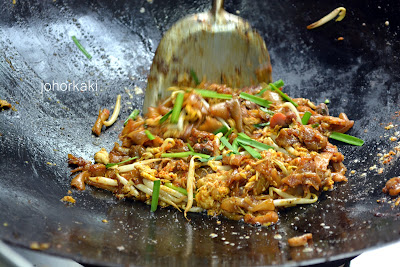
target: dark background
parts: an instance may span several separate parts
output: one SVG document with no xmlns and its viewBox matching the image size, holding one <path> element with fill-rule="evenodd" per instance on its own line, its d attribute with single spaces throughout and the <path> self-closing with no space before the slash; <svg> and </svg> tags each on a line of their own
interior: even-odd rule
<svg viewBox="0 0 400 267">
<path fill-rule="evenodd" d="M 117 201 L 111 193 L 91 188 L 83 192 L 73 191 L 72 195 L 78 202 L 73 206 L 60 201 L 70 188 L 70 175 L 66 160 L 68 152 L 89 159 L 102 147 L 111 149 L 131 108 L 142 108 L 143 94 L 135 95 L 134 86 L 144 88 L 154 52 L 164 32 L 183 15 L 205 11 L 211 6 L 209 1 L 123 1 L 18 1 L 14 6 L 11 0 L 0 3 L 0 98 L 8 100 L 17 110 L 0 111 L 0 238 L 12 244 L 28 247 L 33 241 L 51 244 L 45 252 L 69 257 L 87 264 L 124 265 L 147 265 L 158 264 L 181 265 L 215 264 L 228 266 L 241 265 L 306 265 L 352 257 L 366 249 L 398 240 L 400 232 L 399 207 L 391 208 L 390 199 L 381 192 L 386 180 L 398 175 L 400 169 L 397 155 L 390 164 L 382 164 L 379 153 L 385 154 L 400 144 L 389 140 L 400 128 L 383 129 L 389 123 L 400 124 L 395 112 L 400 110 L 399 26 L 398 1 L 231 1 L 225 1 L 226 9 L 248 20 L 264 39 L 270 52 L 274 79 L 283 79 L 287 85 L 284 90 L 292 97 L 306 97 L 317 103 L 330 99 L 330 113 L 336 115 L 344 111 L 356 124 L 349 133 L 366 140 L 364 147 L 356 147 L 335 143 L 346 158 L 349 182 L 335 186 L 335 191 L 324 193 L 316 204 L 288 209 L 280 213 L 280 222 L 272 227 L 256 227 L 220 218 L 210 218 L 200 214 L 191 214 L 189 222 L 177 210 L 163 209 L 152 215 L 145 204 L 132 201 Z M 96 139 L 90 131 L 100 108 L 114 106 L 116 94 L 121 94 L 123 106 L 119 121 Z M 97 92 L 41 91 L 42 83 L 96 82 Z M 342 22 L 331 22 L 320 28 L 309 31 L 305 27 L 339 6 L 347 7 L 347 15 Z M 286 239 L 305 232 L 313 232 L 313 242 L 309 249 L 288 247 Z M 93 57 L 90 61 L 79 51 L 70 38 L 76 36 Z M 282 236 L 281 240 L 273 238 L 278 234 Z M 217 234 L 217 238 L 210 238 L 211 233 Z M 386 203 L 377 203 L 378 198 Z"/>
</svg>

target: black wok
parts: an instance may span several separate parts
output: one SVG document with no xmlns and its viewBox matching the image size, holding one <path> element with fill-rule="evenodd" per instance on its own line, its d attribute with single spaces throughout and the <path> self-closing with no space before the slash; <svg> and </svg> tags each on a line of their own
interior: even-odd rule
<svg viewBox="0 0 400 267">
<path fill-rule="evenodd" d="M 122 121 L 130 112 L 128 106 L 141 109 L 143 94 L 134 94 L 134 86 L 144 88 L 152 57 L 163 32 L 183 15 L 208 9 L 211 1 L 155 1 L 151 4 L 147 1 L 18 1 L 14 6 L 11 0 L 0 3 L 0 97 L 15 105 L 16 110 L 0 111 L 0 238 L 11 244 L 27 247 L 33 242 L 49 243 L 50 247 L 45 252 L 71 258 L 86 264 L 117 265 L 148 265 L 157 264 L 180 265 L 308 265 L 350 258 L 367 249 L 399 240 L 399 207 L 391 208 L 388 197 L 381 192 L 386 180 L 400 173 L 399 161 L 395 155 L 391 163 L 382 165 L 377 153 L 386 153 L 398 144 L 388 140 L 399 128 L 384 130 L 387 123 L 400 124 L 398 117 L 393 117 L 400 108 L 400 55 L 398 3 L 394 1 L 294 1 L 227 1 L 226 8 L 231 14 L 239 10 L 242 17 L 248 19 L 265 40 L 271 55 L 274 79 L 282 79 L 287 83 L 286 91 L 293 97 L 306 97 L 318 103 L 328 98 L 330 111 L 335 116 L 344 111 L 356 123 L 349 133 L 365 140 L 365 146 L 356 147 L 335 143 L 344 154 L 349 173 L 349 183 L 337 185 L 335 191 L 323 193 L 317 204 L 280 211 L 280 222 L 271 228 L 256 227 L 220 218 L 209 218 L 200 214 L 191 214 L 189 222 L 176 210 L 162 209 L 151 215 L 148 206 L 134 201 L 117 201 L 111 193 L 92 188 L 82 192 L 73 191 L 72 195 L 78 202 L 71 206 L 60 201 L 70 188 L 70 177 L 65 155 L 70 153 L 90 159 L 102 146 L 110 150 L 122 127 Z M 90 131 L 100 108 L 113 106 L 117 94 L 122 94 L 124 104 L 119 122 L 108 129 L 97 139 Z M 339 6 L 345 6 L 348 11 L 345 20 L 310 31 L 305 26 Z M 97 91 L 43 90 L 42 84 L 54 82 L 59 84 L 69 82 L 97 84 Z M 309 249 L 288 247 L 286 239 L 305 232 L 313 232 L 313 243 Z M 93 57 L 90 61 L 80 52 L 70 39 L 75 34 Z M 130 89 L 132 99 L 124 89 Z M 217 234 L 217 238 L 210 238 L 211 233 Z M 376 203 L 379 198 L 387 203 Z M 283 239 L 274 239 L 278 233 Z M 382 174 L 376 172 L 383 166 Z"/>
</svg>

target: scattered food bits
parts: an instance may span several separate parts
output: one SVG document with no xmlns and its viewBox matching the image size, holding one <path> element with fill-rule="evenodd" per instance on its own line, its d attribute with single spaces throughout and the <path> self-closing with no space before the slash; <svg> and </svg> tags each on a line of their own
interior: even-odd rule
<svg viewBox="0 0 400 267">
<path fill-rule="evenodd" d="M 69 190 L 68 189 L 67 194 L 71 195 L 69 194 L 72 194 L 72 192 L 73 191 Z"/>
<path fill-rule="evenodd" d="M 76 200 L 71 196 L 64 196 L 61 200 L 61 201 L 66 202 L 72 203 L 72 204 L 76 203 Z"/>
<path fill-rule="evenodd" d="M 313 29 L 322 25 L 328 22 L 338 16 L 335 21 L 340 21 L 345 17 L 346 13 L 346 9 L 343 7 L 339 7 L 335 9 L 327 15 L 322 18 L 316 22 L 313 23 L 307 26 L 307 29 Z"/>
<path fill-rule="evenodd" d="M 385 186 L 382 190 L 383 193 L 387 193 L 391 196 L 396 196 L 400 194 L 400 177 L 393 177 L 386 182 Z"/>
<path fill-rule="evenodd" d="M 140 8 L 140 13 L 144 13 L 145 12 L 145 8 L 143 7 Z"/>
<path fill-rule="evenodd" d="M 309 247 L 307 247 L 303 249 L 303 252 L 309 253 L 307 252 L 313 252 L 313 248 Z"/>
<path fill-rule="evenodd" d="M 377 172 L 378 174 L 382 174 L 384 170 L 383 168 L 379 168 Z"/>
<path fill-rule="evenodd" d="M 217 224 L 220 225 L 221 223 L 220 219 L 219 221 L 218 219 Z"/>
<path fill-rule="evenodd" d="M 295 247 L 302 246 L 306 245 L 309 240 L 312 240 L 312 234 L 310 233 L 305 234 L 300 236 L 294 237 L 288 239 L 288 243 L 290 247 Z"/>
<path fill-rule="evenodd" d="M 6 223 L 5 221 L 3 224 L 4 227 L 7 227 L 8 225 L 7 221 Z"/>
<path fill-rule="evenodd" d="M 108 223 L 108 220 L 104 219 L 101 221 L 104 223 Z"/>
<path fill-rule="evenodd" d="M 282 239 L 282 236 L 280 234 L 276 234 L 275 236 L 274 234 L 274 239 L 278 240 Z"/>
<path fill-rule="evenodd" d="M 354 174 L 357 172 L 355 170 L 350 170 L 352 171 L 349 173 Z"/>
<path fill-rule="evenodd" d="M 374 170 L 378 168 L 376 167 L 378 166 L 374 165 L 370 167 L 369 170 Z"/>
<path fill-rule="evenodd" d="M 398 138 L 394 136 L 392 136 L 388 139 L 393 142 L 398 140 Z"/>
<path fill-rule="evenodd" d="M 33 242 L 30 244 L 30 248 L 34 250 L 45 250 L 49 248 L 50 246 L 50 244 L 48 243 L 43 243 Z"/>
<path fill-rule="evenodd" d="M 131 94 L 129 89 L 125 87 L 125 91 L 128 95 L 131 100 L 133 97 L 133 95 Z"/>
<path fill-rule="evenodd" d="M 344 39 L 344 37 L 338 37 L 337 40 L 339 41 L 343 41 Z"/>
<path fill-rule="evenodd" d="M 152 4 L 153 2 L 153 0 L 147 0 L 148 3 Z"/>
<path fill-rule="evenodd" d="M 143 89 L 142 89 L 139 87 L 135 86 L 134 90 L 136 95 L 141 94 L 143 94 Z"/>
<path fill-rule="evenodd" d="M 387 126 L 383 127 L 387 130 L 389 130 L 395 127 L 394 126 L 391 121 Z"/>
<path fill-rule="evenodd" d="M 236 14 L 240 14 L 240 11 L 238 10 L 236 10 Z"/>
<path fill-rule="evenodd" d="M 124 246 L 120 245 L 122 246 L 118 246 L 117 249 L 118 251 L 122 251 L 125 250 Z"/>
<path fill-rule="evenodd" d="M 389 21 L 385 21 L 385 26 L 389 26 Z"/>
<path fill-rule="evenodd" d="M 212 238 L 216 238 L 218 235 L 214 233 L 211 233 L 209 236 Z"/>
<path fill-rule="evenodd" d="M 10 108 L 13 106 L 5 100 L 0 99 L 0 108 Z"/>
</svg>

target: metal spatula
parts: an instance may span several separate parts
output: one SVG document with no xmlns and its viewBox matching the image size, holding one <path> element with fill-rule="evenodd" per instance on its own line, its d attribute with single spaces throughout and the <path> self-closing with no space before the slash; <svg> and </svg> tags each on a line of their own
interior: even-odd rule
<svg viewBox="0 0 400 267">
<path fill-rule="evenodd" d="M 148 107 L 157 105 L 158 101 L 168 96 L 171 92 L 166 90 L 171 86 L 184 85 L 190 85 L 194 86 L 195 82 L 190 73 L 196 73 L 199 80 L 204 79 L 208 82 L 221 83 L 232 87 L 239 88 L 263 82 L 272 82 L 271 75 L 272 70 L 268 51 L 263 40 L 257 32 L 253 30 L 248 22 L 237 16 L 226 12 L 223 8 L 223 0 L 214 0 L 211 10 L 207 12 L 191 15 L 180 20 L 171 27 L 162 38 L 155 54 L 148 79 L 143 109 L 146 114 Z"/>
</svg>

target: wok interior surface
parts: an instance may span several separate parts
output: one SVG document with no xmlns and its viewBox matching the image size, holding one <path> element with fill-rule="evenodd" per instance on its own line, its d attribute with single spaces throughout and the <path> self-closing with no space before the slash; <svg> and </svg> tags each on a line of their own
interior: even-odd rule
<svg viewBox="0 0 400 267">
<path fill-rule="evenodd" d="M 381 192 L 386 180 L 400 174 L 399 161 L 395 155 L 389 164 L 382 164 L 378 153 L 386 154 L 399 143 L 388 140 L 399 128 L 384 130 L 387 123 L 400 124 L 395 112 L 400 110 L 399 26 L 398 3 L 387 1 L 354 1 L 349 2 L 326 1 L 322 4 L 316 1 L 226 1 L 225 8 L 232 13 L 240 10 L 240 16 L 248 20 L 265 40 L 271 56 L 274 79 L 283 79 L 286 84 L 285 90 L 291 97 L 307 97 L 317 104 L 329 98 L 330 114 L 337 115 L 344 111 L 356 124 L 348 133 L 366 140 L 364 146 L 356 147 L 334 142 L 345 156 L 345 164 L 348 168 L 348 183 L 335 186 L 335 191 L 323 193 L 316 204 L 281 210 L 279 223 L 271 227 L 257 227 L 221 218 L 211 218 L 201 214 L 191 214 L 189 222 L 176 209 L 159 209 L 153 215 L 146 204 L 128 200 L 118 201 L 111 193 L 92 188 L 82 192 L 72 190 L 72 196 L 78 201 L 72 206 L 59 201 L 70 189 L 70 172 L 66 160 L 68 152 L 92 160 L 93 154 L 101 148 L 111 149 L 132 108 L 141 108 L 144 94 L 135 94 L 134 87 L 144 88 L 151 61 L 163 33 L 176 21 L 185 15 L 209 9 L 209 1 L 70 1 L 51 1 L 5 1 L 0 4 L 0 97 L 15 105 L 16 110 L 0 111 L 0 238 L 12 244 L 29 247 L 32 242 L 50 243 L 46 253 L 61 255 L 88 264 L 117 265 L 122 264 L 143 265 L 158 264 L 181 265 L 215 264 L 224 265 L 306 265 L 352 257 L 367 249 L 400 239 L 399 207 L 391 208 L 390 198 Z M 118 121 L 98 138 L 90 133 L 100 108 L 113 107 L 117 93 L 121 94 L 123 106 Z M 97 83 L 97 91 L 42 91 L 42 84 L 56 82 Z M 310 31 L 305 27 L 339 6 L 347 7 L 345 20 Z M 306 232 L 313 233 L 313 243 L 307 248 L 288 248 L 287 239 Z M 90 61 L 80 52 L 71 40 L 72 35 L 76 36 L 93 57 Z M 379 204 L 377 199 L 387 201 Z"/>
</svg>

